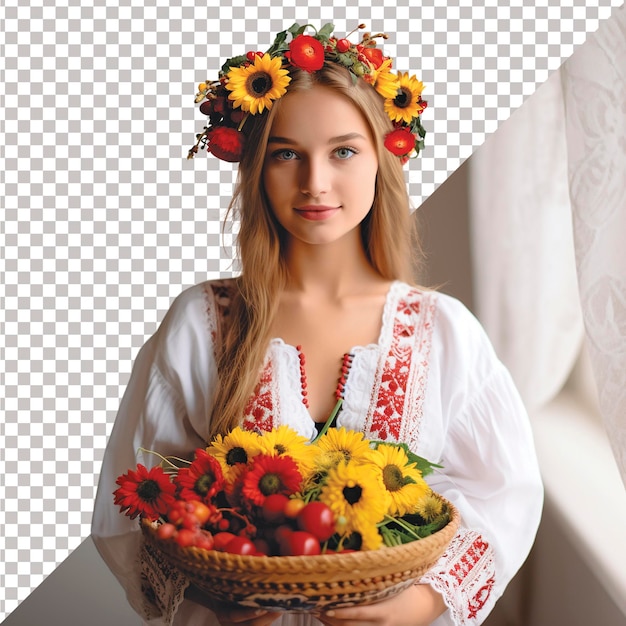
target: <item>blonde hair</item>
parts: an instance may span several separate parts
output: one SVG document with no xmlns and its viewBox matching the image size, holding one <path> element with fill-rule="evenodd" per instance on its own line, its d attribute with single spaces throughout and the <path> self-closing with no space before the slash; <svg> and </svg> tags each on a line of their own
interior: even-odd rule
<svg viewBox="0 0 626 626">
<path fill-rule="evenodd" d="M 278 99 L 266 115 L 251 116 L 245 123 L 249 126 L 245 152 L 239 167 L 238 178 L 230 209 L 240 220 L 238 244 L 242 273 L 236 280 L 236 287 L 218 355 L 219 383 L 212 414 L 210 438 L 226 432 L 239 424 L 247 404 L 257 384 L 270 338 L 269 333 L 276 309 L 279 294 L 285 283 L 284 232 L 276 220 L 266 199 L 262 181 L 265 152 L 274 117 L 282 104 Z M 290 69 L 289 92 L 309 89 L 316 85 L 322 85 L 333 89 L 347 98 L 360 110 L 370 127 L 376 148 L 379 166 L 372 209 L 360 226 L 365 254 L 372 266 L 383 278 L 411 282 L 415 268 L 415 253 L 418 249 L 401 161 L 384 147 L 384 137 L 392 128 L 392 124 L 384 110 L 382 97 L 361 78 L 354 83 L 347 69 L 328 62 L 321 70 L 311 73 Z"/>
</svg>

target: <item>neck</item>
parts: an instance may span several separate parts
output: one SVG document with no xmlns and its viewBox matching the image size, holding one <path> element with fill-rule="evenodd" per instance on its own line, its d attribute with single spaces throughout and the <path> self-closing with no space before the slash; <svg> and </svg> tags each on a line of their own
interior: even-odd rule
<svg viewBox="0 0 626 626">
<path fill-rule="evenodd" d="M 339 298 L 362 290 L 365 285 L 387 282 L 371 265 L 365 253 L 358 229 L 339 240 L 331 243 L 314 245 L 292 240 L 288 246 L 286 258 L 287 262 L 287 290 L 332 298 Z"/>
</svg>

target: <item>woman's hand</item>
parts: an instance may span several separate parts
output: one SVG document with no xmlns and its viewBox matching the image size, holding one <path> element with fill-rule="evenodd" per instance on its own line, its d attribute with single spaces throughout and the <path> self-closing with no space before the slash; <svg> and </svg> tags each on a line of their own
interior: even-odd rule
<svg viewBox="0 0 626 626">
<path fill-rule="evenodd" d="M 280 613 L 270 612 L 263 610 L 252 609 L 240 607 L 225 607 L 218 609 L 213 609 L 220 624 L 224 626 L 242 625 L 247 626 L 267 626 L 272 623 L 280 617 Z"/>
<path fill-rule="evenodd" d="M 430 585 L 420 584 L 415 584 L 389 599 L 373 604 L 333 610 L 319 614 L 317 618 L 324 624 L 328 626 L 362 626 L 368 624 L 379 626 L 428 626 L 447 609 L 442 597 Z"/>
<path fill-rule="evenodd" d="M 252 626 L 267 626 L 272 623 L 280 617 L 280 613 L 271 612 L 243 607 L 235 605 L 230 605 L 216 602 L 209 596 L 193 585 L 189 585 L 185 593 L 185 597 L 189 600 L 201 605 L 214 612 L 221 626 L 231 626 L 235 625 Z"/>
</svg>

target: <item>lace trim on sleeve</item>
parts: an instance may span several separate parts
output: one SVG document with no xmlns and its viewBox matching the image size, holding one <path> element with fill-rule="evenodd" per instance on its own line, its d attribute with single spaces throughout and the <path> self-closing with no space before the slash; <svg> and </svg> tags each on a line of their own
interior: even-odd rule
<svg viewBox="0 0 626 626">
<path fill-rule="evenodd" d="M 456 626 L 472 626 L 480 624 L 489 612 L 496 600 L 491 593 L 495 583 L 495 562 L 494 551 L 478 532 L 461 528 L 444 554 L 432 569 L 421 578 L 419 582 L 431 584 L 443 597 Z"/>
<path fill-rule="evenodd" d="M 171 625 L 178 608 L 183 601 L 185 590 L 189 584 L 189 580 L 177 569 L 168 562 L 159 551 L 144 542 L 140 554 L 141 578 L 141 587 L 143 596 L 142 609 L 145 619 L 151 620 L 159 617 L 162 624 Z"/>
<path fill-rule="evenodd" d="M 233 279 L 227 279 L 223 280 L 217 280 L 206 283 L 205 290 L 207 313 L 207 320 L 210 334 L 215 350 L 222 340 L 225 332 L 225 327 L 228 322 L 230 314 L 230 307 L 235 285 Z"/>
</svg>

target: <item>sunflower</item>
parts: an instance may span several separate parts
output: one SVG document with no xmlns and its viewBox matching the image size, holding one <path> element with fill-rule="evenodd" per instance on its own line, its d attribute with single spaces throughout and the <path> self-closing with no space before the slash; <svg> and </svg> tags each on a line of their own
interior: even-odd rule
<svg viewBox="0 0 626 626">
<path fill-rule="evenodd" d="M 321 490 L 319 499 L 331 508 L 337 521 L 337 531 L 341 534 L 348 534 L 365 528 L 374 526 L 383 519 L 388 507 L 388 495 L 382 482 L 381 476 L 374 465 L 351 462 L 341 462 L 338 466 L 330 470 L 326 481 Z"/>
<path fill-rule="evenodd" d="M 120 486 L 114 493 L 114 503 L 120 506 L 121 511 L 134 520 L 139 515 L 154 521 L 166 513 L 169 507 L 175 500 L 176 487 L 170 480 L 161 467 L 156 466 L 149 470 L 143 464 L 138 464 L 136 471 L 131 470 L 117 478 L 116 483 Z"/>
<path fill-rule="evenodd" d="M 250 468 L 243 477 L 241 495 L 248 501 L 260 506 L 264 503 L 266 496 L 278 493 L 288 496 L 297 492 L 300 487 L 302 478 L 295 461 L 290 456 L 272 456 L 264 454 L 260 454 L 254 457 Z"/>
<path fill-rule="evenodd" d="M 403 121 L 408 124 L 421 113 L 424 108 L 421 103 L 421 96 L 424 86 L 417 78 L 406 73 L 398 73 L 399 85 L 396 94 L 387 98 L 384 104 L 385 110 L 392 121 Z"/>
<path fill-rule="evenodd" d="M 387 515 L 401 517 L 407 514 L 415 512 L 418 505 L 430 492 L 430 488 L 423 478 L 415 463 L 410 463 L 406 452 L 401 448 L 393 445 L 381 444 L 375 449 L 381 454 L 374 458 L 382 474 L 383 483 L 390 496 L 390 507 Z"/>
<path fill-rule="evenodd" d="M 228 97 L 233 103 L 233 107 L 238 107 L 253 114 L 261 113 L 266 109 L 271 109 L 274 100 L 278 99 L 286 93 L 286 88 L 291 79 L 288 75 L 288 70 L 282 68 L 282 57 L 273 57 L 266 53 L 261 56 L 256 55 L 253 63 L 239 67 L 232 67 L 226 76 L 228 80 L 225 87 L 231 92 Z"/>
<path fill-rule="evenodd" d="M 215 457 L 220 463 L 225 480 L 229 484 L 234 478 L 236 473 L 232 471 L 237 465 L 247 465 L 252 458 L 261 452 L 259 437 L 256 433 L 247 431 L 240 427 L 236 427 L 225 436 L 217 435 L 210 445 L 206 450 L 209 454 Z"/>
<path fill-rule="evenodd" d="M 200 500 L 208 504 L 211 500 L 224 487 L 224 479 L 220 463 L 216 458 L 210 455 L 204 449 L 197 449 L 194 460 L 189 467 L 179 469 L 174 481 L 180 491 L 180 498 L 184 500 Z"/>
<path fill-rule="evenodd" d="M 397 75 L 391 72 L 392 59 L 387 59 L 377 68 L 371 67 L 370 73 L 364 75 L 364 79 L 373 86 L 380 95 L 387 100 L 395 98 L 398 94 L 400 87 L 399 79 Z"/>
<path fill-rule="evenodd" d="M 383 544 L 383 539 L 377 528 L 377 526 L 368 524 L 369 525 L 360 525 L 353 531 L 360 535 L 361 541 L 360 550 L 374 550 L 380 548 Z"/>
<path fill-rule="evenodd" d="M 263 453 L 272 456 L 288 455 L 295 460 L 302 475 L 306 475 L 312 470 L 316 456 L 320 450 L 315 446 L 310 445 L 308 439 L 300 435 L 288 425 L 283 425 L 278 428 L 264 433 L 259 439 L 260 446 Z"/>
<path fill-rule="evenodd" d="M 372 449 L 362 433 L 346 429 L 342 428 L 330 428 L 315 444 L 320 451 L 316 460 L 316 469 L 323 473 L 336 466 L 343 461 L 347 462 L 354 461 L 358 463 L 362 463 L 370 461 L 372 456 Z"/>
</svg>

